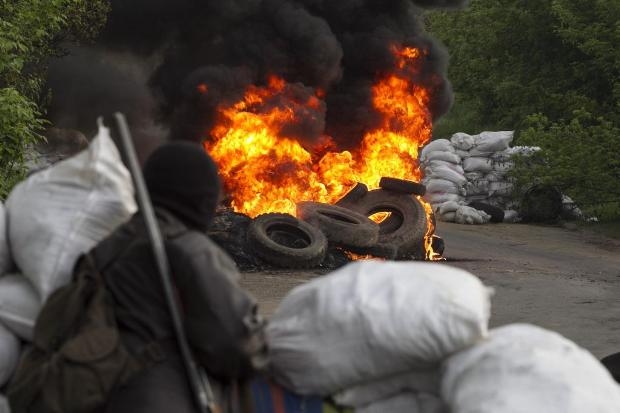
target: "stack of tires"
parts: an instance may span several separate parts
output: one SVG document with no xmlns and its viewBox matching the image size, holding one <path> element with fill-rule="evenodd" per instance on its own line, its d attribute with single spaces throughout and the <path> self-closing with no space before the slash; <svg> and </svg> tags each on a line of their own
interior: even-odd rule
<svg viewBox="0 0 620 413">
<path fill-rule="evenodd" d="M 250 225 L 247 232 L 248 245 L 256 255 L 268 263 L 279 267 L 290 268 L 310 268 L 320 266 L 330 246 L 355 254 L 368 255 L 390 259 L 425 259 L 424 241 L 428 226 L 425 209 L 416 197 L 424 193 L 424 186 L 415 182 L 385 177 L 381 179 L 380 189 L 369 191 L 364 184 L 359 183 L 335 205 L 306 201 L 297 203 L 297 217 L 288 214 L 270 213 L 257 216 Z M 385 218 L 378 223 L 369 218 L 382 212 Z"/>
</svg>

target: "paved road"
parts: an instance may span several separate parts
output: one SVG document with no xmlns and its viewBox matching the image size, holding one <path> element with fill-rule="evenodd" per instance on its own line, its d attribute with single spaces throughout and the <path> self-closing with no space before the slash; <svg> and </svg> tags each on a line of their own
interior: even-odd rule
<svg viewBox="0 0 620 413">
<path fill-rule="evenodd" d="M 437 232 L 446 242 L 446 264 L 463 268 L 480 277 L 486 284 L 495 288 L 491 326 L 517 322 L 529 322 L 557 331 L 578 343 L 600 357 L 620 350 L 620 243 L 575 230 L 553 227 L 507 224 L 474 226 L 440 223 Z M 264 314 L 271 314 L 283 296 L 293 287 L 322 274 L 318 272 L 302 272 L 279 271 L 266 273 L 243 273 L 242 284 L 258 298 Z"/>
</svg>

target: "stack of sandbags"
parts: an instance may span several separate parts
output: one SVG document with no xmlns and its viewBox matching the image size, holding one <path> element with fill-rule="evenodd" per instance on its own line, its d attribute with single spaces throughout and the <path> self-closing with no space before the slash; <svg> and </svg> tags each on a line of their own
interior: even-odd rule
<svg viewBox="0 0 620 413">
<path fill-rule="evenodd" d="M 483 201 L 502 208 L 506 205 L 498 198 L 509 196 L 512 192 L 513 188 L 511 180 L 507 177 L 507 173 L 514 165 L 510 158 L 508 151 L 514 135 L 514 131 L 501 131 L 497 132 L 483 132 L 478 135 L 469 135 L 462 133 L 454 134 L 451 139 L 457 153 L 463 158 L 463 166 L 468 182 L 466 186 L 466 202 Z"/>
<path fill-rule="evenodd" d="M 463 270 L 439 264 L 412 262 L 357 261 L 321 278 L 296 288 L 286 296 L 271 319 L 267 331 L 273 376 L 279 382 L 298 394 L 335 395 L 336 401 L 362 412 L 416 412 L 415 406 L 444 406 L 439 397 L 439 365 L 446 357 L 471 345 L 486 337 L 490 306 L 490 291 L 474 276 Z M 429 413 L 434 410 L 418 410 L 422 413 Z"/>
<path fill-rule="evenodd" d="M 557 413 L 582 413 L 586 412 L 611 413 L 620 411 L 620 388 L 605 368 L 594 356 L 558 334 L 532 325 L 514 324 L 491 330 L 488 339 L 452 356 L 445 361 L 441 389 L 442 398 L 452 413 L 529 413 L 534 412 Z"/>
<path fill-rule="evenodd" d="M 465 194 L 465 184 L 467 183 L 461 163 L 461 159 L 456 153 L 454 146 L 446 139 L 438 139 L 431 142 L 421 150 L 419 160 L 424 174 L 424 178 L 422 182 L 426 187 L 425 200 L 434 206 L 447 202 L 457 202 L 462 201 Z"/>
<path fill-rule="evenodd" d="M 133 186 L 129 172 L 124 166 L 117 149 L 109 134 L 109 129 L 100 124 L 99 132 L 87 149 L 50 167 L 30 176 L 15 187 L 9 195 L 6 203 L 9 241 L 13 258 L 21 273 L 29 280 L 43 302 L 55 289 L 67 283 L 70 279 L 74 263 L 80 254 L 87 251 L 130 217 L 137 209 L 133 194 Z"/>
</svg>

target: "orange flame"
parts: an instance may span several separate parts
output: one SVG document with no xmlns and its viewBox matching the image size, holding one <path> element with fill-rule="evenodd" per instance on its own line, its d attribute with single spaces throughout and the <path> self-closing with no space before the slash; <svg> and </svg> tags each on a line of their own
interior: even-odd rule
<svg viewBox="0 0 620 413">
<path fill-rule="evenodd" d="M 385 176 L 420 181 L 421 175 L 417 162 L 419 148 L 431 139 L 432 119 L 428 109 L 429 91 L 412 83 L 407 77 L 390 74 L 379 79 L 373 87 L 373 106 L 384 118 L 381 126 L 365 135 L 359 148 L 351 152 L 330 150 L 334 146 L 327 135 L 316 148 L 304 148 L 293 136 L 286 136 L 282 125 L 296 121 L 294 111 L 283 107 L 253 110 L 268 98 L 284 92 L 287 82 L 273 75 L 265 87 L 250 86 L 243 99 L 231 106 L 218 108 L 222 120 L 211 132 L 213 140 L 204 145 L 216 161 L 235 210 L 253 216 L 269 212 L 283 212 L 295 214 L 295 202 L 306 200 L 333 203 L 343 196 L 356 182 L 363 182 L 371 188 L 377 188 L 381 177 Z M 423 51 L 415 48 L 393 48 L 397 68 L 409 71 L 417 71 Z M 304 104 L 316 108 L 325 92 L 317 90 Z M 434 233 L 430 220 L 427 235 L 427 254 L 432 254 L 429 237 Z M 322 155 L 320 159 L 312 158 L 319 150 Z M 429 213 L 431 207 L 421 199 Z"/>
</svg>

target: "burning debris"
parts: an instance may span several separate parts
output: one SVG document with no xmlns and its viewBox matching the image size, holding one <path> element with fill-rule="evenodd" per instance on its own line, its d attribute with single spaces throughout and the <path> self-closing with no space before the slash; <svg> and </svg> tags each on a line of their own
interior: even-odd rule
<svg viewBox="0 0 620 413">
<path fill-rule="evenodd" d="M 322 0 L 154 1 L 112 2 L 112 12 L 96 47 L 72 50 L 71 55 L 51 63 L 50 84 L 57 93 L 52 102 L 51 119 L 60 126 L 78 128 L 99 114 L 114 111 L 133 101 L 134 110 L 125 110 L 131 122 L 139 125 L 138 142 L 144 158 L 155 142 L 141 136 L 162 136 L 160 126 L 168 130 L 169 138 L 201 140 L 217 162 L 234 211 L 253 217 L 273 212 L 294 214 L 297 202 L 310 201 L 334 204 L 359 181 L 376 190 L 382 177 L 418 181 L 422 178 L 417 159 L 419 148 L 431 139 L 433 120 L 445 113 L 453 100 L 450 86 L 445 77 L 446 54 L 423 30 L 421 7 L 455 7 L 464 4 L 463 0 L 326 1 Z M 417 196 L 425 209 L 424 257 L 431 256 L 433 227 L 430 206 Z M 79 88 L 67 87 L 77 77 L 81 79 Z M 97 92 L 100 84 L 106 84 L 106 93 Z M 133 87 L 124 87 L 130 78 Z"/>
</svg>

